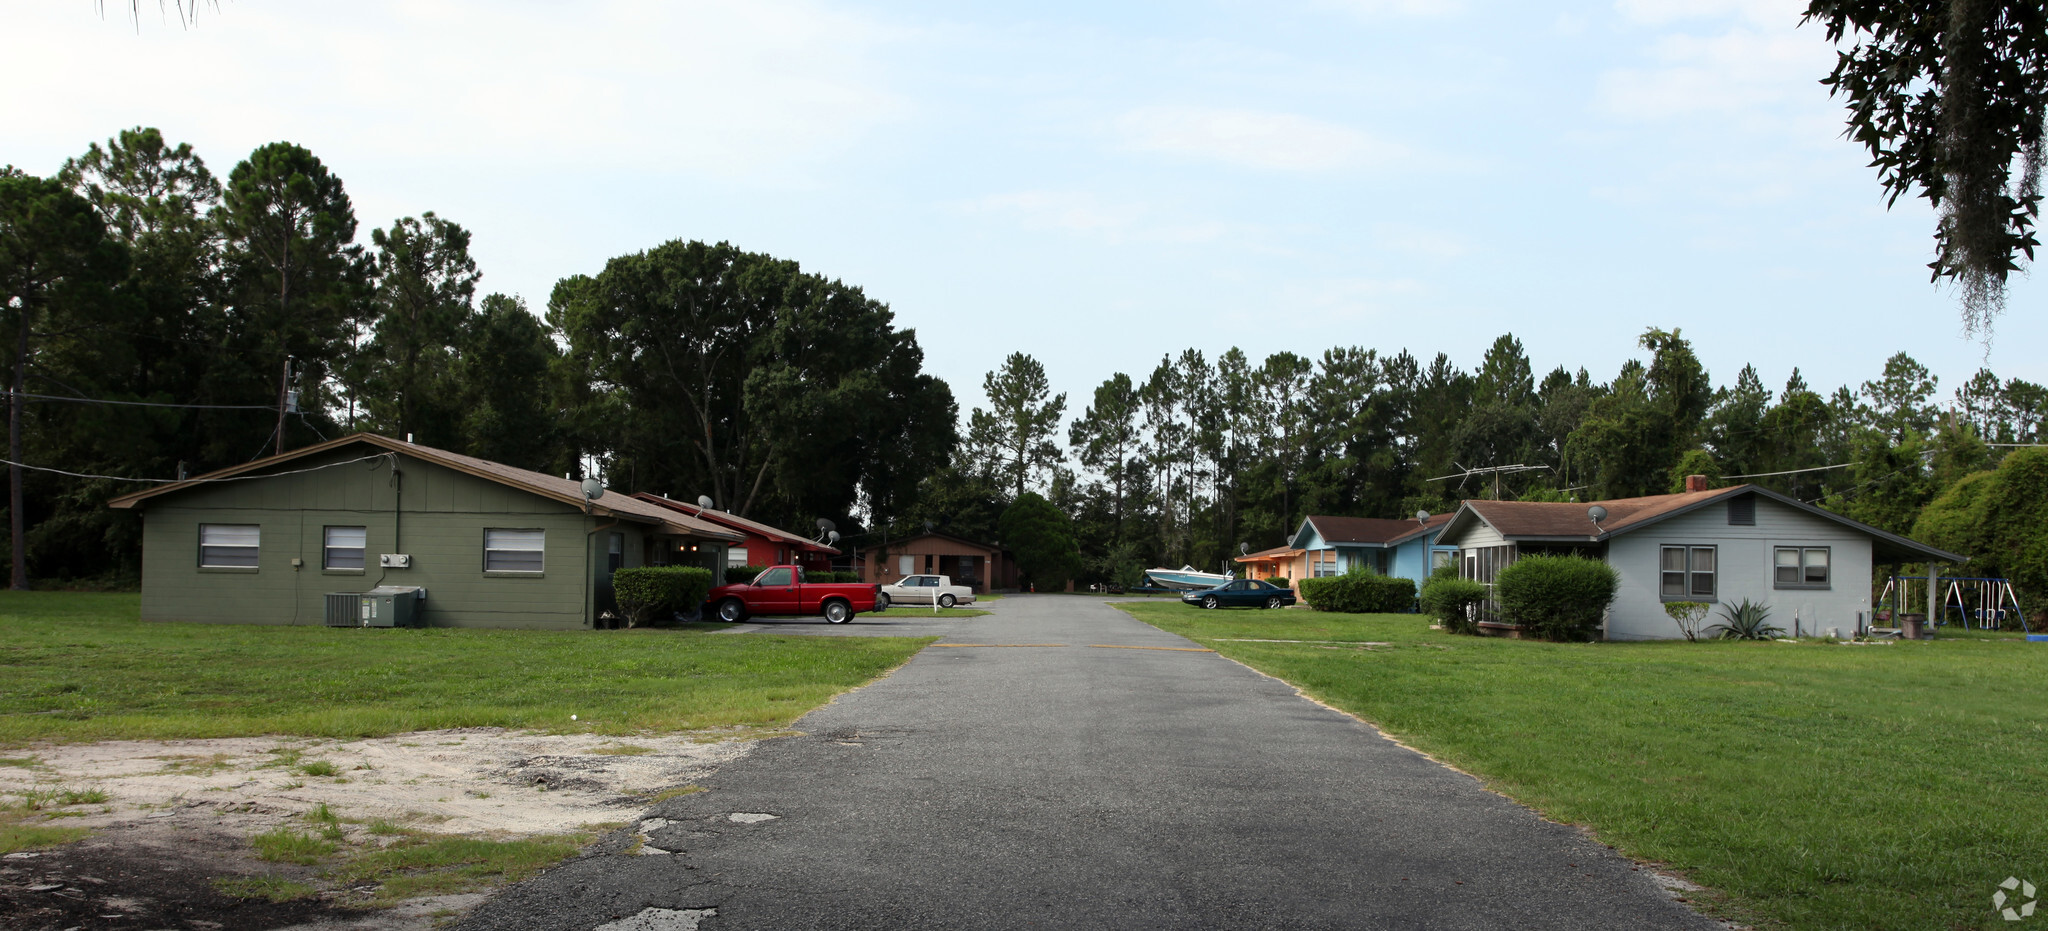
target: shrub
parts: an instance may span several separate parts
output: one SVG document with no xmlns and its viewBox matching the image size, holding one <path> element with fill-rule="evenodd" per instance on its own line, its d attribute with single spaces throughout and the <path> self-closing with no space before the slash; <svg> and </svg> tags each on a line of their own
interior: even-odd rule
<svg viewBox="0 0 2048 931">
<path fill-rule="evenodd" d="M 671 566 L 620 569 L 613 572 L 612 581 L 615 597 L 630 626 L 639 627 L 648 625 L 676 614 L 696 610 L 711 587 L 712 575 L 710 570 L 696 567 Z"/>
<path fill-rule="evenodd" d="M 1706 603 L 1685 601 L 1664 602 L 1664 610 L 1678 625 L 1685 638 L 1689 641 L 1697 641 L 1700 632 L 1699 623 L 1707 614 L 1709 607 Z"/>
<path fill-rule="evenodd" d="M 1617 593 L 1618 572 L 1601 560 L 1575 556 L 1528 555 L 1501 570 L 1496 578 L 1494 592 L 1503 620 L 1528 627 L 1540 637 L 1556 640 L 1591 639 L 1598 628 L 1602 617 Z"/>
<path fill-rule="evenodd" d="M 1487 587 L 1481 582 L 1434 574 L 1420 591 L 1421 610 L 1434 619 L 1447 631 L 1455 633 L 1474 633 L 1477 629 L 1470 610 L 1487 598 Z"/>
<path fill-rule="evenodd" d="M 1263 581 L 1278 587 L 1287 588 L 1292 586 L 1292 581 L 1286 577 L 1278 576 L 1268 576 Z"/>
<path fill-rule="evenodd" d="M 1769 612 L 1767 605 L 1744 598 L 1740 603 L 1723 607 L 1723 622 L 1708 628 L 1706 632 L 1724 639 L 1753 640 L 1767 640 L 1783 634 L 1783 629 L 1767 623 Z"/>
<path fill-rule="evenodd" d="M 724 584 L 744 584 L 749 582 L 767 567 L 761 566 L 748 565 L 746 566 L 728 566 L 723 571 Z"/>
<path fill-rule="evenodd" d="M 1413 581 L 1405 578 L 1382 576 L 1360 568 L 1355 568 L 1344 575 L 1300 580 L 1301 599 L 1316 610 L 1345 613 L 1394 613 L 1411 611 L 1415 601 L 1415 587 Z"/>
</svg>

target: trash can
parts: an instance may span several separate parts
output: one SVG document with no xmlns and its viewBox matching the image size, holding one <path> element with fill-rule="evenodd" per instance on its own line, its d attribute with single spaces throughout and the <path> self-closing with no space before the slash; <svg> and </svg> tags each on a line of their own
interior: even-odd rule
<svg viewBox="0 0 2048 931">
<path fill-rule="evenodd" d="M 1925 624 L 1926 615 L 1922 613 L 1898 613 L 1897 618 L 1900 625 L 1902 639 L 1917 640 L 1926 638 Z"/>
</svg>

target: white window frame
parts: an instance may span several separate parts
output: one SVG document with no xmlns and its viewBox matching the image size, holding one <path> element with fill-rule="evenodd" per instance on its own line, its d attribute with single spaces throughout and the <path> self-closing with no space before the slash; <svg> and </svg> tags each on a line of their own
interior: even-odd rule
<svg viewBox="0 0 2048 931">
<path fill-rule="evenodd" d="M 545 528 L 486 528 L 484 534 L 483 571 L 493 574 L 539 575 L 545 572 Z M 520 563 L 503 564 L 501 558 L 515 558 L 508 554 L 532 553 L 540 555 L 538 565 L 528 565 Z"/>
<path fill-rule="evenodd" d="M 363 526 L 336 526 L 323 526 L 323 547 L 322 568 L 326 571 L 353 572 L 365 572 L 367 563 L 367 528 Z M 335 531 L 353 531 L 360 535 L 352 546 L 345 540 L 338 544 L 335 538 Z M 336 554 L 346 555 L 350 551 L 354 551 L 356 564 L 352 566 L 336 565 Z"/>
<path fill-rule="evenodd" d="M 200 568 L 251 571 L 260 569 L 261 524 L 211 524 L 201 523 L 199 527 L 198 563 Z M 214 560 L 225 557 L 240 558 L 246 556 L 247 562 L 223 562 Z M 227 542 L 242 540 L 248 542 Z"/>
<path fill-rule="evenodd" d="M 1774 546 L 1773 551 L 1773 588 L 1781 590 L 1831 590 L 1832 562 L 1831 546 Z M 1784 568 L 1793 568 L 1797 575 L 1797 580 L 1788 582 L 1779 577 Z M 1814 554 L 1819 554 L 1818 567 L 1821 577 L 1816 581 L 1812 574 L 1815 568 Z M 1795 556 L 1792 566 L 1787 566 L 1780 561 L 1788 554 Z"/>
</svg>

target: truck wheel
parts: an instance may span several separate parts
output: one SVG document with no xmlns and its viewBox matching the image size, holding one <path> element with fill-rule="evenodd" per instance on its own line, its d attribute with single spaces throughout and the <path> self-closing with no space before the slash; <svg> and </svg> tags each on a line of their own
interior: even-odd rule
<svg viewBox="0 0 2048 931">
<path fill-rule="evenodd" d="M 849 623 L 854 615 L 848 603 L 841 600 L 832 600 L 824 603 L 823 610 L 825 620 L 831 624 L 842 624 Z"/>
<path fill-rule="evenodd" d="M 744 620 L 747 614 L 744 602 L 737 598 L 728 598 L 720 603 L 717 610 L 717 614 L 720 620 L 732 623 L 736 623 Z"/>
<path fill-rule="evenodd" d="M 941 607 L 946 608 L 951 608 L 955 606 L 957 599 L 952 594 L 948 593 L 940 596 L 938 600 Z"/>
</svg>

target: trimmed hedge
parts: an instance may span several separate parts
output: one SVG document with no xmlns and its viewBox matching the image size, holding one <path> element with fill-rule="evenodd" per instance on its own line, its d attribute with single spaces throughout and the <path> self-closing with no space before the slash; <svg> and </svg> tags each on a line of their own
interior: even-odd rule
<svg viewBox="0 0 2048 931">
<path fill-rule="evenodd" d="M 1288 588 L 1292 586 L 1292 580 L 1281 576 L 1269 576 L 1262 580 L 1277 587 Z"/>
<path fill-rule="evenodd" d="M 729 566 L 723 570 L 724 584 L 744 584 L 749 582 L 767 567 L 761 566 L 749 565 L 745 566 Z"/>
<path fill-rule="evenodd" d="M 616 601 L 631 627 L 644 627 L 677 614 L 696 611 L 713 584 L 711 570 L 697 567 L 669 566 L 618 569 L 612 573 L 612 585 Z"/>
<path fill-rule="evenodd" d="M 1500 571 L 1495 580 L 1494 593 L 1504 622 L 1524 625 L 1543 638 L 1555 640 L 1583 640 L 1595 637 L 1606 609 L 1615 598 L 1619 580 L 1618 572 L 1603 561 L 1577 556 L 1526 555 Z"/>
<path fill-rule="evenodd" d="M 1412 610 L 1416 597 L 1414 581 L 1404 578 L 1383 576 L 1363 570 L 1354 570 L 1339 576 L 1303 579 L 1299 584 L 1300 598 L 1316 610 L 1345 613 L 1400 613 Z"/>
<path fill-rule="evenodd" d="M 1445 631 L 1456 633 L 1473 633 L 1477 631 L 1476 622 L 1471 618 L 1470 609 L 1487 599 L 1487 587 L 1482 583 L 1450 576 L 1433 575 L 1423 586 L 1419 598 L 1422 611 L 1436 620 Z"/>
</svg>

